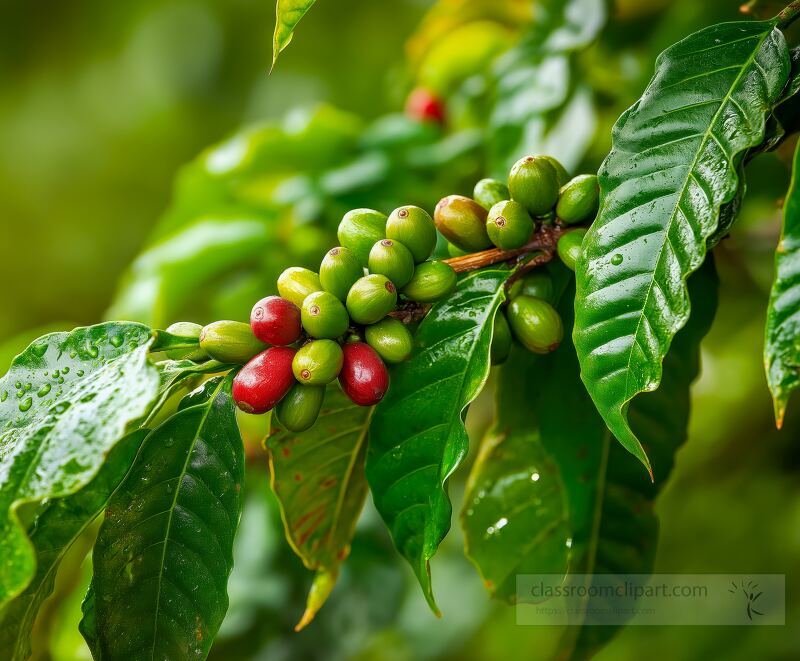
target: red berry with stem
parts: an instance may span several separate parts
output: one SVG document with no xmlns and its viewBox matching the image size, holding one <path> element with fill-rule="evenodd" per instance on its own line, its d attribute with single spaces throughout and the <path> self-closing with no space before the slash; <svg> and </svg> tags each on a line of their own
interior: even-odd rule
<svg viewBox="0 0 800 661">
<path fill-rule="evenodd" d="M 273 408 L 287 393 L 295 383 L 292 367 L 292 362 L 297 350 L 289 347 L 271 347 L 253 358 L 240 370 L 233 380 L 232 393 L 236 405 L 245 412 L 255 414 L 265 413 Z"/>
<path fill-rule="evenodd" d="M 389 386 L 389 377 L 387 369 L 377 352 L 368 345 L 362 342 L 355 342 L 343 345 L 344 362 L 339 377 L 339 382 L 343 391 L 355 404 L 363 406 L 372 406 L 381 401 Z"/>
<path fill-rule="evenodd" d="M 428 90 L 423 88 L 416 88 L 409 95 L 406 102 L 405 111 L 407 116 L 417 121 L 424 122 L 434 122 L 440 124 L 444 124 L 445 120 L 445 109 L 443 101 Z"/>
<path fill-rule="evenodd" d="M 250 323 L 254 334 L 258 339 L 271 345 L 280 346 L 292 344 L 299 339 L 301 332 L 301 313 L 298 307 L 291 302 L 279 296 L 273 296 L 264 297 L 254 305 L 250 317 Z"/>
</svg>

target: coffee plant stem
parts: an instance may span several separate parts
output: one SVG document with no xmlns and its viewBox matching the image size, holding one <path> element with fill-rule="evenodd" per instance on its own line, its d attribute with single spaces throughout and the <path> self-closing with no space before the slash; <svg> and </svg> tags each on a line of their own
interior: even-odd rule
<svg viewBox="0 0 800 661">
<path fill-rule="evenodd" d="M 443 261 L 451 266 L 458 273 L 476 270 L 491 265 L 510 260 L 534 251 L 542 251 L 543 255 L 533 259 L 537 262 L 533 266 L 549 261 L 555 251 L 558 240 L 565 230 L 551 225 L 543 225 L 533 236 L 529 242 L 520 248 L 509 250 L 503 250 L 496 248 L 447 259 Z"/>
<path fill-rule="evenodd" d="M 800 0 L 794 0 L 777 15 L 778 27 L 783 30 L 789 27 L 800 15 Z"/>
</svg>

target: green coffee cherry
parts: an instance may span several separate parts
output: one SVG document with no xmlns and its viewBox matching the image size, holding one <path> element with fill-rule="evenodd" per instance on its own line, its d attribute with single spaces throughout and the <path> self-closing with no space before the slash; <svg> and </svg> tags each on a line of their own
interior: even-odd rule
<svg viewBox="0 0 800 661">
<path fill-rule="evenodd" d="M 551 162 L 541 157 L 528 156 L 517 161 L 512 168 L 509 177 L 509 188 L 512 199 L 520 203 L 534 216 L 544 215 L 554 207 L 558 199 L 559 187 L 557 172 Z"/>
<path fill-rule="evenodd" d="M 597 214 L 599 202 L 599 190 L 598 179 L 596 175 L 579 175 L 571 180 L 560 189 L 559 198 L 556 208 L 556 214 L 564 224 L 571 224 L 583 222 L 593 218 Z"/>
<path fill-rule="evenodd" d="M 203 328 L 202 325 L 191 322 L 175 322 L 166 329 L 166 332 L 176 336 L 198 340 L 198 348 L 194 349 L 174 349 L 166 352 L 167 357 L 171 359 L 186 359 L 196 361 L 206 360 L 208 356 L 205 351 L 199 348 L 199 338 Z"/>
<path fill-rule="evenodd" d="M 492 365 L 498 365 L 506 361 L 510 352 L 512 341 L 512 335 L 507 321 L 505 315 L 502 310 L 498 310 L 495 317 L 493 328 L 493 335 L 490 353 Z"/>
<path fill-rule="evenodd" d="M 268 348 L 267 344 L 257 339 L 253 333 L 250 324 L 227 320 L 222 320 L 210 324 L 204 327 L 200 335 L 200 347 L 213 359 L 223 363 L 236 364 L 244 364 L 261 352 Z"/>
<path fill-rule="evenodd" d="M 508 307 L 507 318 L 514 336 L 529 350 L 538 354 L 544 354 L 554 351 L 559 345 L 563 338 L 563 324 L 558 312 L 546 301 L 528 296 L 519 296 L 510 303 Z"/>
<path fill-rule="evenodd" d="M 310 336 L 321 339 L 325 338 L 332 339 L 342 336 L 348 329 L 350 320 L 344 305 L 338 298 L 331 293 L 323 291 L 310 294 L 304 300 L 301 311 L 301 320 L 303 327 Z"/>
<path fill-rule="evenodd" d="M 382 239 L 373 246 L 369 255 L 368 266 L 370 273 L 384 275 L 397 287 L 402 287 L 410 280 L 414 272 L 414 259 L 411 252 L 401 242 L 390 239 Z"/>
<path fill-rule="evenodd" d="M 476 202 L 488 210 L 497 203 L 510 198 L 510 193 L 506 184 L 498 180 L 489 178 L 485 178 L 477 182 L 474 188 L 473 197 Z"/>
<path fill-rule="evenodd" d="M 363 267 L 367 267 L 369 252 L 374 244 L 385 237 L 387 218 L 383 213 L 369 209 L 355 209 L 346 213 L 339 225 L 337 233 L 339 243 L 353 252 Z"/>
<path fill-rule="evenodd" d="M 386 362 L 392 364 L 402 362 L 409 357 L 413 349 L 413 338 L 406 325 L 395 319 L 387 317 L 376 324 L 366 327 L 365 331 L 366 341 L 379 355 Z"/>
<path fill-rule="evenodd" d="M 581 253 L 581 245 L 587 230 L 583 228 L 579 228 L 567 232 L 560 237 L 557 243 L 557 254 L 564 264 L 571 270 L 575 270 L 576 263 Z"/>
<path fill-rule="evenodd" d="M 413 206 L 405 206 L 395 209 L 390 215 L 386 224 L 386 238 L 401 242 L 410 251 L 416 264 L 425 261 L 432 253 L 436 245 L 437 238 L 435 225 L 433 220 L 427 212 L 419 207 Z"/>
<path fill-rule="evenodd" d="M 553 157 L 548 155 L 541 156 L 541 158 L 550 163 L 554 168 L 556 172 L 559 186 L 562 186 L 569 181 L 570 177 L 566 169 L 560 161 Z"/>
<path fill-rule="evenodd" d="M 469 253 L 448 242 L 447 245 L 447 252 L 450 257 L 457 257 L 465 255 Z"/>
<path fill-rule="evenodd" d="M 470 252 L 478 251 L 491 247 L 491 242 L 487 233 L 485 224 L 487 215 L 487 210 L 472 199 L 458 195 L 451 195 L 440 200 L 436 207 L 434 214 L 434 219 L 436 227 L 451 243 L 464 250 Z"/>
<path fill-rule="evenodd" d="M 329 383 L 336 379 L 342 367 L 343 361 L 343 353 L 339 344 L 329 339 L 313 340 L 299 349 L 292 360 L 292 370 L 295 377 L 300 384 L 321 386 Z"/>
<path fill-rule="evenodd" d="M 403 289 L 401 293 L 411 300 L 424 303 L 433 303 L 451 294 L 455 289 L 457 282 L 457 276 L 451 265 L 438 261 L 429 261 L 418 265 L 411 280 Z"/>
<path fill-rule="evenodd" d="M 513 283 L 509 291 L 509 298 L 513 299 L 521 295 L 525 295 L 542 299 L 550 303 L 554 303 L 554 289 L 551 277 L 545 271 L 537 270 L 526 275 L 522 278 Z"/>
<path fill-rule="evenodd" d="M 504 250 L 511 250 L 523 246 L 530 238 L 534 228 L 533 221 L 525 208 L 516 201 L 506 200 L 498 203 L 491 207 L 486 222 L 487 232 L 494 245 Z"/>
<path fill-rule="evenodd" d="M 325 391 L 325 386 L 312 386 L 296 383 L 278 404 L 274 410 L 278 420 L 288 431 L 297 433 L 308 430 L 316 422 L 323 403 Z"/>
<path fill-rule="evenodd" d="M 363 267 L 358 259 L 352 251 L 344 247 L 335 247 L 327 252 L 320 266 L 319 278 L 323 289 L 337 297 L 340 301 L 344 301 L 350 288 L 354 282 L 364 275 Z"/>
<path fill-rule="evenodd" d="M 352 320 L 357 323 L 366 325 L 376 323 L 385 317 L 395 307 L 397 300 L 397 291 L 392 282 L 384 276 L 379 274 L 370 274 L 359 279 L 353 286 L 347 296 L 346 303 L 347 310 Z"/>
<path fill-rule="evenodd" d="M 319 291 L 323 290 L 318 274 L 305 268 L 297 267 L 290 267 L 283 271 L 278 278 L 277 283 L 278 290 L 281 297 L 295 304 L 298 308 L 302 307 L 303 302 L 307 295 Z"/>
</svg>

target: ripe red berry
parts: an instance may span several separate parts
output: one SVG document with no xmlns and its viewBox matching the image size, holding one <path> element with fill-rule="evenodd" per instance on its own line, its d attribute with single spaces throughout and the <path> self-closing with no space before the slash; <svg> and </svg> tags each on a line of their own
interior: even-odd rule
<svg viewBox="0 0 800 661">
<path fill-rule="evenodd" d="M 257 302 L 251 311 L 250 322 L 254 335 L 260 340 L 270 345 L 281 346 L 292 344 L 299 339 L 301 332 L 301 313 L 298 307 L 291 302 L 278 296 L 268 296 Z"/>
<path fill-rule="evenodd" d="M 389 376 L 386 367 L 377 353 L 367 344 L 360 342 L 356 342 L 343 345 L 344 363 L 338 378 L 342 389 L 345 393 L 356 405 L 369 406 L 379 403 L 389 388 Z"/>
<path fill-rule="evenodd" d="M 445 109 L 443 101 L 438 98 L 431 92 L 423 88 L 416 88 L 409 95 L 406 102 L 405 111 L 407 116 L 417 121 L 424 122 L 434 122 L 440 124 L 444 124 L 445 120 Z"/>
<path fill-rule="evenodd" d="M 287 393 L 295 382 L 292 370 L 292 363 L 296 350 L 289 347 L 271 347 L 253 358 L 244 366 L 234 378 L 232 386 L 232 395 L 237 406 L 246 413 L 262 414 L 272 409 Z"/>
</svg>

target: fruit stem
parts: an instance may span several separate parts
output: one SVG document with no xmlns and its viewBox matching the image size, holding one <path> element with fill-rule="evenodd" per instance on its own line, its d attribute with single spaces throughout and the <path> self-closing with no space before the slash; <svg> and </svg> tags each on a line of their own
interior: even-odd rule
<svg viewBox="0 0 800 661">
<path fill-rule="evenodd" d="M 549 261 L 555 251 L 558 240 L 565 230 L 559 227 L 551 225 L 542 225 L 529 242 L 522 247 L 512 250 L 503 250 L 496 248 L 443 260 L 459 273 L 475 270 L 491 265 L 507 261 L 534 251 L 541 251 L 548 256 L 532 265 L 533 266 Z M 538 257 L 530 261 L 536 261 Z"/>
<path fill-rule="evenodd" d="M 794 0 L 781 11 L 776 17 L 777 23 L 777 27 L 783 30 L 787 29 L 795 20 L 800 17 L 800 0 Z"/>
</svg>

